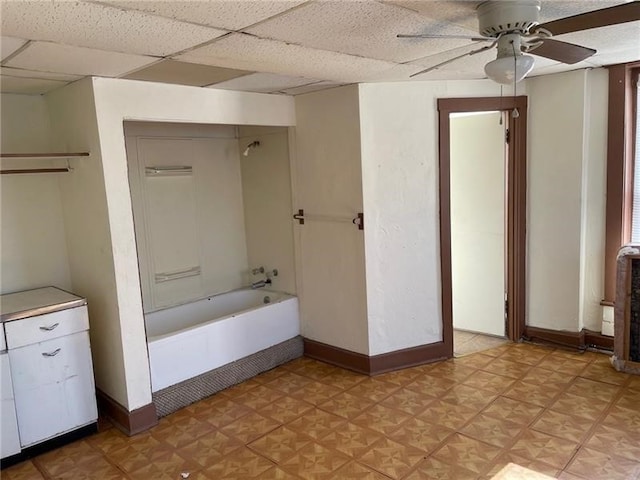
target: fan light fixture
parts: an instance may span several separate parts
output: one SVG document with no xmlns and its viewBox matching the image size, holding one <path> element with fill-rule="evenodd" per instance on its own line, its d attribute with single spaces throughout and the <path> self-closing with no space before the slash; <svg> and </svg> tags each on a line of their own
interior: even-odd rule
<svg viewBox="0 0 640 480">
<path fill-rule="evenodd" d="M 523 80 L 532 69 L 534 65 L 534 57 L 521 54 L 521 38 L 519 34 L 504 34 L 498 38 L 498 51 L 497 58 L 485 65 L 485 72 L 490 79 L 501 84 L 512 84 Z"/>
</svg>

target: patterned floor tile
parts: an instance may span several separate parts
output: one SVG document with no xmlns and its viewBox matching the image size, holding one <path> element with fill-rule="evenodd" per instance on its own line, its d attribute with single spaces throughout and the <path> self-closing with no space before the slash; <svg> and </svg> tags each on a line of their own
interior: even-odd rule
<svg viewBox="0 0 640 480">
<path fill-rule="evenodd" d="M 633 375 L 628 379 L 627 388 L 632 391 L 639 392 L 640 392 L 640 376 Z"/>
<path fill-rule="evenodd" d="M 498 357 L 481 369 L 491 373 L 511 377 L 515 379 L 519 379 L 531 370 L 532 366 L 530 365 L 512 361 L 503 359 Z"/>
<path fill-rule="evenodd" d="M 587 447 L 604 453 L 613 452 L 618 456 L 624 457 L 633 460 L 640 461 L 640 429 L 627 427 L 619 428 L 603 424 L 596 427 L 592 435 L 586 444 Z"/>
<path fill-rule="evenodd" d="M 468 407 L 464 405 L 456 405 L 438 400 L 429 405 L 429 408 L 419 415 L 418 418 L 427 422 L 443 426 L 452 429 L 457 429 L 461 427 L 479 412 L 478 409 Z"/>
<path fill-rule="evenodd" d="M 547 434 L 531 430 L 526 430 L 519 438 L 509 451 L 516 455 L 535 461 L 547 464 L 556 468 L 562 471 L 579 447 L 579 443 L 551 436 Z"/>
<path fill-rule="evenodd" d="M 362 413 L 362 411 L 372 406 L 375 403 L 362 397 L 351 394 L 347 392 L 343 392 L 336 395 L 318 406 L 323 410 L 329 412 L 347 419 L 350 419 Z"/>
<path fill-rule="evenodd" d="M 219 428 L 228 424 L 252 412 L 251 409 L 226 397 L 220 397 L 216 399 L 208 402 L 198 402 L 188 407 L 194 417 L 198 419 L 205 420 L 215 427 Z"/>
<path fill-rule="evenodd" d="M 281 392 L 260 384 L 260 385 L 238 396 L 234 397 L 234 401 L 238 403 L 254 410 L 258 410 L 264 407 L 278 402 L 285 395 Z"/>
<path fill-rule="evenodd" d="M 584 360 L 582 357 L 577 356 L 569 358 L 563 355 L 557 355 L 552 352 L 536 366 L 548 370 L 560 372 L 565 374 L 577 376 L 588 366 L 589 362 Z"/>
<path fill-rule="evenodd" d="M 562 387 L 566 386 L 576 378 L 575 376 L 557 371 L 553 371 L 540 368 L 529 370 L 522 380 L 527 383 L 541 385 L 546 385 L 551 383 Z"/>
<path fill-rule="evenodd" d="M 470 437 L 499 447 L 507 447 L 511 445 L 523 428 L 522 424 L 503 419 L 499 419 L 485 414 L 480 414 L 475 417 L 466 425 L 458 431 Z"/>
<path fill-rule="evenodd" d="M 292 372 L 287 372 L 286 374 L 276 378 L 265 384 L 271 388 L 281 391 L 283 393 L 290 395 L 306 385 L 314 381 L 311 379 Z"/>
<path fill-rule="evenodd" d="M 477 480 L 478 474 L 474 472 L 457 465 L 448 464 L 433 457 L 429 457 L 421 462 L 405 479 L 408 480 Z"/>
<path fill-rule="evenodd" d="M 192 461 L 201 467 L 208 467 L 220 459 L 236 450 L 240 449 L 244 444 L 237 439 L 228 436 L 219 431 L 215 431 L 202 437 L 187 445 L 178 449 L 177 452 L 184 458 Z"/>
<path fill-rule="evenodd" d="M 195 439 L 212 432 L 216 429 L 209 422 L 192 417 L 184 419 L 180 422 L 164 424 L 155 428 L 151 431 L 151 435 L 158 440 L 177 448 L 189 444 Z"/>
<path fill-rule="evenodd" d="M 264 456 L 278 464 L 292 457 L 298 451 L 312 442 L 310 438 L 300 433 L 284 427 L 281 427 L 248 444 L 248 447 L 257 453 Z"/>
<path fill-rule="evenodd" d="M 462 384 L 475 388 L 480 388 L 497 395 L 501 394 L 511 386 L 516 381 L 512 378 L 483 371 L 479 371 L 462 382 Z"/>
<path fill-rule="evenodd" d="M 406 386 L 406 389 L 414 391 L 420 394 L 434 398 L 438 398 L 458 383 L 451 379 L 433 376 L 427 373 L 417 378 Z"/>
<path fill-rule="evenodd" d="M 336 471 L 350 460 L 338 452 L 330 450 L 316 443 L 311 443 L 297 452 L 290 458 L 281 465 L 281 468 L 291 473 L 308 480 L 336 478 Z"/>
<path fill-rule="evenodd" d="M 549 409 L 556 411 L 566 413 L 593 421 L 601 417 L 610 404 L 610 402 L 568 393 L 566 391 L 550 405 Z"/>
<path fill-rule="evenodd" d="M 456 465 L 480 475 L 492 465 L 495 458 L 503 451 L 497 447 L 457 433 L 448 439 L 444 445 L 432 455 L 433 457 L 451 465 Z"/>
<path fill-rule="evenodd" d="M 521 466 L 538 473 L 546 475 L 552 478 L 556 478 L 559 472 L 557 468 L 551 466 L 543 463 L 534 461 L 514 454 L 510 452 L 506 452 L 497 457 L 491 469 L 487 472 L 486 477 L 490 479 L 503 469 L 506 465 L 510 463 Z M 526 476 L 521 480 L 526 480 Z"/>
<path fill-rule="evenodd" d="M 355 461 L 351 461 L 339 469 L 335 474 L 335 478 L 339 478 L 341 480 L 388 480 L 389 478 Z"/>
<path fill-rule="evenodd" d="M 339 429 L 332 432 L 322 438 L 317 442 L 328 448 L 336 450 L 350 457 L 358 457 L 371 447 L 371 445 L 383 438 L 382 434 L 367 428 L 351 423 L 347 423 Z"/>
<path fill-rule="evenodd" d="M 260 480 L 300 480 L 300 477 L 295 476 L 276 466 L 271 468 L 260 474 Z M 191 480 L 190 476 L 188 480 Z"/>
<path fill-rule="evenodd" d="M 624 385 L 630 375 L 628 374 L 618 372 L 609 364 L 592 363 L 585 368 L 580 374 L 580 377 L 615 385 Z"/>
<path fill-rule="evenodd" d="M 171 480 L 179 478 L 181 473 L 186 471 L 191 472 L 199 468 L 195 463 L 182 457 L 174 451 L 169 451 L 161 455 L 156 456 L 153 461 L 132 471 L 127 472 L 129 477 L 136 480 L 158 479 L 159 480 Z"/>
<path fill-rule="evenodd" d="M 603 453 L 598 451 L 582 447 L 578 453 L 566 470 L 570 473 L 589 479 L 624 480 L 635 480 L 640 478 L 640 463 L 624 458 L 615 456 L 609 453 Z"/>
<path fill-rule="evenodd" d="M 550 354 L 550 350 L 544 349 L 539 350 L 526 348 L 525 349 L 515 348 L 511 348 L 503 353 L 500 357 L 501 359 L 531 365 L 537 365 Z"/>
<path fill-rule="evenodd" d="M 609 384 L 579 377 L 567 388 L 566 392 L 569 394 L 573 394 L 587 398 L 611 402 L 620 391 L 619 387 Z"/>
<path fill-rule="evenodd" d="M 335 430 L 342 428 L 346 423 L 345 419 L 336 415 L 317 409 L 314 409 L 305 415 L 290 422 L 286 426 L 291 429 L 305 434 L 315 439 L 320 439 Z"/>
<path fill-rule="evenodd" d="M 280 424 L 274 420 L 254 412 L 244 416 L 221 428 L 221 431 L 228 436 L 234 437 L 243 442 L 248 443 L 278 427 Z"/>
<path fill-rule="evenodd" d="M 388 434 L 387 437 L 399 443 L 417 448 L 426 453 L 431 453 L 455 431 L 443 426 L 427 422 L 418 418 L 412 417 L 400 425 L 399 428 Z"/>
<path fill-rule="evenodd" d="M 502 396 L 499 396 L 494 402 L 484 409 L 482 413 L 497 418 L 512 421 L 516 423 L 528 424 L 540 414 L 544 410 L 536 405 L 513 399 Z"/>
<path fill-rule="evenodd" d="M 278 422 L 283 424 L 293 420 L 310 411 L 314 408 L 312 405 L 302 400 L 295 398 L 286 396 L 275 402 L 262 407 L 257 411 L 262 415 L 271 418 Z"/>
<path fill-rule="evenodd" d="M 586 435 L 593 428 L 593 422 L 587 419 L 577 417 L 564 413 L 547 410 L 530 426 L 533 430 L 580 443 L 584 440 Z"/>
<path fill-rule="evenodd" d="M 429 370 L 429 375 L 444 378 L 458 382 L 462 382 L 463 381 L 476 372 L 476 369 L 461 363 L 456 362 L 452 359 L 447 361 L 437 363 Z"/>
<path fill-rule="evenodd" d="M 342 392 L 343 390 L 318 381 L 312 380 L 311 382 L 301 387 L 291 394 L 294 397 L 312 404 L 316 406 L 328 400 L 334 396 Z"/>
<path fill-rule="evenodd" d="M 325 379 L 325 384 L 328 380 L 331 384 L 331 385 L 344 391 L 349 389 L 362 382 L 369 379 L 369 377 L 364 375 L 353 372 L 346 370 L 338 370 L 330 376 L 330 378 Z"/>
<path fill-rule="evenodd" d="M 394 393 L 382 401 L 380 404 L 412 415 L 416 415 L 424 411 L 433 400 L 432 398 L 411 390 L 403 389 Z"/>
<path fill-rule="evenodd" d="M 423 374 L 423 370 L 416 368 L 407 368 L 400 370 L 386 373 L 376 376 L 376 379 L 380 380 L 399 386 L 403 387 L 410 383 Z"/>
<path fill-rule="evenodd" d="M 366 410 L 360 415 L 355 417 L 351 420 L 354 424 L 369 428 L 384 434 L 387 434 L 398 428 L 401 423 L 411 417 L 409 414 L 386 406 L 381 404 L 378 404 Z"/>
<path fill-rule="evenodd" d="M 289 370 L 309 378 L 316 380 L 320 380 L 334 374 L 335 372 L 339 370 L 338 368 L 319 361 L 314 360 L 303 357 L 300 357 L 306 361 L 298 361 L 299 359 L 290 363 L 287 367 Z"/>
<path fill-rule="evenodd" d="M 462 405 L 479 410 L 483 409 L 497 397 L 497 395 L 491 392 L 465 385 L 456 385 L 450 389 L 447 393 L 440 397 L 442 401 L 456 405 Z"/>
<path fill-rule="evenodd" d="M 347 392 L 354 395 L 363 397 L 374 402 L 379 402 L 401 388 L 397 385 L 382 380 L 378 380 L 374 378 L 368 378 L 358 383 L 354 386 L 347 390 Z"/>
<path fill-rule="evenodd" d="M 71 472 L 79 470 L 85 471 L 85 466 L 101 463 L 105 463 L 103 457 L 100 452 L 96 450 L 86 441 L 78 441 L 58 449 L 40 456 L 36 460 L 37 466 L 48 474 L 54 477 L 65 474 L 67 472 Z"/>
<path fill-rule="evenodd" d="M 503 396 L 517 400 L 523 399 L 529 403 L 537 405 L 542 407 L 546 407 L 553 403 L 557 396 L 562 391 L 562 387 L 555 384 L 542 385 L 524 382 L 525 381 L 516 381 L 503 395 Z"/>
<path fill-rule="evenodd" d="M 26 461 L 2 470 L 1 477 L 6 480 L 44 480 L 44 476 L 40 472 L 32 461 Z"/>
<path fill-rule="evenodd" d="M 159 441 L 150 436 L 143 442 L 134 442 L 122 448 L 112 451 L 107 454 L 108 458 L 125 471 L 130 472 L 137 470 L 152 463 L 157 459 L 166 455 L 174 452 L 174 448 L 167 444 Z"/>
<path fill-rule="evenodd" d="M 425 458 L 424 452 L 416 448 L 409 446 L 403 445 L 387 438 L 383 438 L 377 442 L 365 453 L 359 459 L 360 462 L 394 479 L 399 479 L 406 475 L 412 468 Z"/>
<path fill-rule="evenodd" d="M 484 353 L 474 353 L 458 357 L 457 356 L 454 360 L 455 363 L 471 367 L 477 369 L 481 368 L 486 365 L 495 358 Z"/>
<path fill-rule="evenodd" d="M 244 447 L 222 458 L 212 465 L 204 470 L 204 473 L 212 479 L 232 479 L 237 480 L 255 478 L 260 478 L 260 476 L 274 467 L 274 463 L 264 457 L 253 452 L 249 449 Z"/>
</svg>

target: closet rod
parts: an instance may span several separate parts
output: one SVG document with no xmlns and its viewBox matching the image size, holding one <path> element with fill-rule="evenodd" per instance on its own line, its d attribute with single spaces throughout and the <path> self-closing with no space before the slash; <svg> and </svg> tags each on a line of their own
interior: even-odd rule
<svg viewBox="0 0 640 480">
<path fill-rule="evenodd" d="M 69 168 L 65 167 L 63 168 L 44 168 L 24 169 L 20 169 L 0 170 L 0 174 L 4 175 L 13 174 L 18 174 L 41 173 L 66 173 L 72 170 Z"/>
</svg>

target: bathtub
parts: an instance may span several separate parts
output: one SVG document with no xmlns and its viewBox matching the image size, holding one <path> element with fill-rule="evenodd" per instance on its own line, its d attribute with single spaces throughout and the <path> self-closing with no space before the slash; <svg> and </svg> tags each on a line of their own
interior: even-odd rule
<svg viewBox="0 0 640 480">
<path fill-rule="evenodd" d="M 297 336 L 300 332 L 297 297 L 274 291 L 242 289 L 210 297 L 191 303 L 146 314 L 145 318 L 151 374 L 152 391 L 155 392 L 240 359 Z"/>
</svg>

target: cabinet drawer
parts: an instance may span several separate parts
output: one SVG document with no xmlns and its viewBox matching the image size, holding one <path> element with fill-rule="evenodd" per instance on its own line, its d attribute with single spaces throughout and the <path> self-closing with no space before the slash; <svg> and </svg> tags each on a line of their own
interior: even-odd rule
<svg viewBox="0 0 640 480">
<path fill-rule="evenodd" d="M 21 444 L 24 448 L 96 421 L 97 415 L 92 365 L 88 333 L 85 331 L 33 345 L 9 350 L 12 372 L 16 410 Z"/>
<path fill-rule="evenodd" d="M 83 331 L 88 330 L 89 326 L 87 310 L 86 306 L 73 308 L 59 311 L 48 314 L 12 321 L 5 323 L 7 345 L 9 349 L 13 349 L 50 340 L 71 334 Z"/>
</svg>

